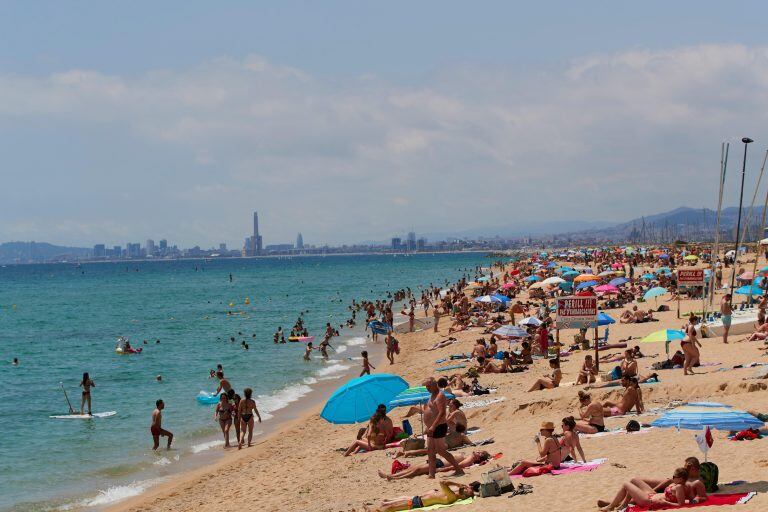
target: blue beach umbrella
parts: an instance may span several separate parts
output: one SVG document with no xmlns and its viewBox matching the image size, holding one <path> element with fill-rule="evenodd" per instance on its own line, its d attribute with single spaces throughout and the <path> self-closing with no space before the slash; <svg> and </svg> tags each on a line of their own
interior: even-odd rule
<svg viewBox="0 0 768 512">
<path fill-rule="evenodd" d="M 652 426 L 661 428 L 670 427 L 692 430 L 702 430 L 707 428 L 731 431 L 739 431 L 751 428 L 762 428 L 764 423 L 750 414 L 719 403 L 702 402 L 700 403 L 690 403 L 674 409 L 652 422 Z"/>
<path fill-rule="evenodd" d="M 619 277 L 619 278 L 612 279 L 609 283 L 609 284 L 617 287 L 622 285 L 625 284 L 631 280 L 628 279 L 623 277 Z"/>
<path fill-rule="evenodd" d="M 494 295 L 486 295 L 473 299 L 476 301 L 474 302 L 483 303 L 501 303 L 505 302 L 498 297 L 500 296 Z"/>
<path fill-rule="evenodd" d="M 667 274 L 671 273 L 671 269 L 670 268 L 665 266 L 666 267 L 660 267 L 655 271 L 657 274 L 662 273 Z"/>
<path fill-rule="evenodd" d="M 655 287 L 650 289 L 643 295 L 643 299 L 646 301 L 653 298 L 663 295 L 667 293 L 667 289 L 662 287 Z"/>
<path fill-rule="evenodd" d="M 641 276 L 642 279 L 647 280 L 652 280 L 656 278 L 655 274 L 647 273 Z"/>
<path fill-rule="evenodd" d="M 598 313 L 597 323 L 596 321 L 597 326 L 603 326 L 613 324 L 615 323 L 615 320 L 611 317 L 602 311 Z M 595 328 L 595 323 L 593 323 L 591 327 Z"/>
<path fill-rule="evenodd" d="M 592 281 L 587 281 L 579 284 L 576 286 L 576 290 L 581 290 L 585 288 L 592 287 L 598 285 L 598 281 L 590 280 Z"/>
<path fill-rule="evenodd" d="M 554 268 L 558 265 L 554 262 L 550 262 L 547 264 L 547 268 Z"/>
<path fill-rule="evenodd" d="M 330 423 L 339 424 L 348 424 L 366 421 L 372 416 L 379 404 L 387 404 L 399 393 L 409 388 L 407 382 L 399 376 L 388 374 L 375 374 L 359 377 L 351 380 L 336 390 L 327 401 L 321 413 L 321 417 Z"/>
<path fill-rule="evenodd" d="M 764 290 L 758 287 L 746 285 L 741 287 L 740 287 L 734 291 L 734 294 L 741 295 L 756 295 L 761 296 L 764 294 Z"/>
<path fill-rule="evenodd" d="M 516 326 L 510 325 L 505 325 L 492 332 L 499 336 L 520 338 L 528 336 L 528 332 L 523 329 Z"/>
<path fill-rule="evenodd" d="M 541 280 L 541 278 L 537 276 L 533 275 L 532 275 L 525 278 L 524 281 L 528 282 L 532 282 Z"/>
<path fill-rule="evenodd" d="M 571 292 L 573 288 L 573 283 L 571 282 L 565 281 L 567 282 L 560 283 L 558 284 L 559 288 L 567 292 Z"/>
</svg>

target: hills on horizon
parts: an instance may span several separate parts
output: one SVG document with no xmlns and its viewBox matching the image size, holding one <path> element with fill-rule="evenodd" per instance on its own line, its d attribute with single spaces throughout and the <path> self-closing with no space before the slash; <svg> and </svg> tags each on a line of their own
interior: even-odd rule
<svg viewBox="0 0 768 512">
<path fill-rule="evenodd" d="M 469 240 L 488 239 L 526 240 L 530 237 L 554 243 L 627 242 L 641 243 L 646 242 L 669 242 L 679 239 L 705 241 L 714 240 L 717 212 L 707 208 L 694 208 L 682 206 L 669 211 L 646 216 L 619 223 L 572 220 L 527 223 L 523 226 L 502 226 L 472 229 L 450 232 L 432 232 L 420 234 L 430 240 L 463 239 Z M 41 242 L 15 241 L 0 243 L 0 264 L 34 261 L 74 260 L 89 258 L 92 248 L 62 246 Z M 721 211 L 721 241 L 734 241 L 739 207 L 727 207 Z M 746 240 L 753 240 L 762 235 L 758 226 L 763 216 L 762 208 L 754 208 Z M 742 226 L 749 221 L 749 208 L 743 208 Z"/>
</svg>

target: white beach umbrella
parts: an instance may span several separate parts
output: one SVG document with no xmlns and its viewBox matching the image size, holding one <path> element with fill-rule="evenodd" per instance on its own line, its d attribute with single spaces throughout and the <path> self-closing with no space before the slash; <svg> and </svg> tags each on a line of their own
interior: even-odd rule
<svg viewBox="0 0 768 512">
<path fill-rule="evenodd" d="M 565 280 L 559 277 L 555 276 L 554 277 L 550 277 L 542 281 L 543 284 L 548 285 L 558 285 L 561 283 L 565 282 Z"/>
</svg>

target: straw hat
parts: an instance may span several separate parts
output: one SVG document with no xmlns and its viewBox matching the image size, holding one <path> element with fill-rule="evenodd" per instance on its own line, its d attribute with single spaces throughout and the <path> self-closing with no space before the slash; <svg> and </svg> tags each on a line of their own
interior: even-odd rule
<svg viewBox="0 0 768 512">
<path fill-rule="evenodd" d="M 542 422 L 540 428 L 540 430 L 553 430 L 554 432 L 555 428 L 554 423 L 550 421 L 546 421 L 548 422 Z"/>
</svg>

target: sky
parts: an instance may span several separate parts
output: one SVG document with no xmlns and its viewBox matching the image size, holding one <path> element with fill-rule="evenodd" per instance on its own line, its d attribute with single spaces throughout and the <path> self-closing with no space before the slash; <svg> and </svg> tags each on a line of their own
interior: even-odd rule
<svg viewBox="0 0 768 512">
<path fill-rule="evenodd" d="M 264 244 L 293 242 L 300 231 L 308 244 L 385 240 L 414 229 L 418 234 L 561 220 L 621 221 L 682 206 L 716 207 L 721 142 L 731 141 L 725 204 L 737 205 L 744 135 L 753 138 L 747 161 L 746 202 L 750 201 L 768 143 L 768 51 L 764 2 L 738 2 L 738 6 L 699 0 L 668 2 L 357 1 L 281 2 L 168 0 L 163 2 L 4 2 L 0 24 L 0 241 L 31 240 L 82 246 L 166 238 L 171 244 L 239 247 L 251 228 L 251 212 L 258 209 Z"/>
</svg>

